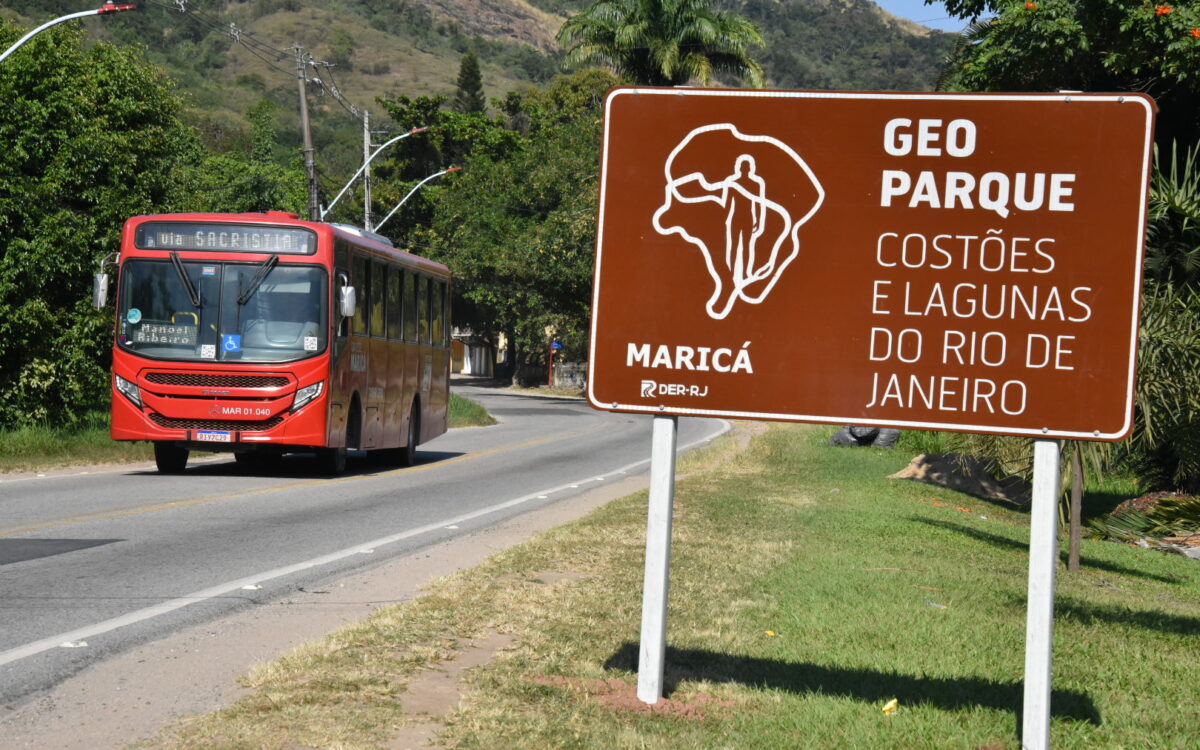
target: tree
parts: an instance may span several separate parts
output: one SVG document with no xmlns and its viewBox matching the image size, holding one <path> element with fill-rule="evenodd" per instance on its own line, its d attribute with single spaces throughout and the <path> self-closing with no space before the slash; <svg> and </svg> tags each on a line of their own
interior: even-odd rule
<svg viewBox="0 0 1200 750">
<path fill-rule="evenodd" d="M 181 104 L 166 80 L 133 48 L 105 44 L 85 45 L 83 29 L 66 24 L 39 35 L 0 65 L 0 139 L 6 156 L 0 162 L 0 426 L 42 422 L 71 423 L 102 403 L 107 392 L 111 318 L 90 309 L 90 281 L 102 257 L 116 250 L 123 221 L 130 216 L 183 204 L 187 196 L 181 191 L 180 170 L 203 156 L 198 137 L 180 120 Z M 0 21 L 0 48 L 7 48 L 23 31 Z"/>
<path fill-rule="evenodd" d="M 481 73 L 478 60 L 474 52 L 468 52 L 462 58 L 457 79 L 457 89 L 451 104 L 453 110 L 460 113 L 483 113 L 486 108 L 486 101 L 484 96 Z"/>
<path fill-rule="evenodd" d="M 738 14 L 716 9 L 714 0 L 599 0 L 563 23 L 557 38 L 566 48 L 567 65 L 608 63 L 620 74 L 642 85 L 683 85 L 694 79 L 704 86 L 712 85 L 715 74 L 722 73 L 740 77 L 756 89 L 763 86 L 763 69 L 749 54 L 749 47 L 763 44 L 762 34 L 754 24 Z"/>
<path fill-rule="evenodd" d="M 504 332 L 511 343 L 514 363 L 540 362 L 548 345 L 547 328 L 565 345 L 564 355 L 582 357 L 586 346 L 595 227 L 594 222 L 599 157 L 600 113 L 605 92 L 618 81 L 606 71 L 592 70 L 556 79 L 544 90 L 509 94 L 502 105 L 508 120 L 490 120 L 492 131 L 474 131 L 474 147 L 467 155 L 463 175 L 428 194 L 432 213 L 427 225 L 414 228 L 407 237 L 409 248 L 447 263 L 455 275 L 454 323 L 487 338 L 494 332 Z M 455 129 L 472 123 L 463 116 L 450 112 L 436 130 L 451 143 L 469 132 Z"/>
<path fill-rule="evenodd" d="M 985 91 L 1138 91 L 1152 95 L 1158 102 L 1157 143 L 1169 148 L 1174 139 L 1192 143 L 1200 132 L 1200 7 L 1195 3 L 1120 2 L 1113 0 L 950 0 L 946 7 L 953 15 L 976 19 L 989 12 L 996 16 L 975 23 L 948 59 L 941 87 L 948 90 Z"/>
<path fill-rule="evenodd" d="M 272 120 L 279 105 L 264 98 L 247 113 L 252 126 L 247 151 L 244 155 L 231 152 L 208 154 L 195 163 L 182 166 L 177 178 L 189 196 L 186 208 L 191 211 L 234 212 L 256 212 L 280 210 L 303 214 L 307 211 L 307 178 L 298 160 L 287 166 L 280 165 L 276 156 L 278 136 Z"/>
</svg>

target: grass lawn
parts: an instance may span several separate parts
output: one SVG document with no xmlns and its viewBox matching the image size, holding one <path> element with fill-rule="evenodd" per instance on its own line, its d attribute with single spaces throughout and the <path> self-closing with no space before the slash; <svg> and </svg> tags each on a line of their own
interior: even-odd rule
<svg viewBox="0 0 1200 750">
<path fill-rule="evenodd" d="M 825 447 L 829 428 L 774 425 L 730 458 L 732 438 L 684 459 L 677 489 L 666 675 L 672 711 L 640 712 L 626 700 L 635 683 L 646 509 L 646 493 L 621 499 L 582 520 L 496 555 L 480 567 L 438 581 L 417 601 L 381 609 L 373 617 L 261 668 L 245 679 L 252 693 L 225 711 L 181 723 L 161 740 L 168 747 L 384 747 L 400 728 L 426 721 L 404 711 L 407 686 L 430 668 L 444 668 L 475 639 L 502 632 L 510 641 L 490 662 L 466 673 L 463 701 L 438 726 L 439 743 L 466 748 L 1017 748 L 1022 690 L 1028 526 L 1026 514 L 925 485 L 885 478 L 905 465 L 912 452 Z M 1081 573 L 1060 572 L 1056 615 L 1052 743 L 1055 748 L 1195 748 L 1200 711 L 1197 689 L 1200 623 L 1200 562 L 1106 542 L 1084 541 Z M 900 702 L 893 716 L 881 710 L 892 698 Z M 696 470 L 724 455 L 714 469 Z"/>
</svg>

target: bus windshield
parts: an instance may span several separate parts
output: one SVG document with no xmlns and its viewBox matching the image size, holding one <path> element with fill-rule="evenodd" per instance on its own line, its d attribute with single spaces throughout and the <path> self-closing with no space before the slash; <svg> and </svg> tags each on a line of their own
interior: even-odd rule
<svg viewBox="0 0 1200 750">
<path fill-rule="evenodd" d="M 178 255 L 172 260 L 131 260 L 123 265 L 118 313 L 118 344 L 124 349 L 153 358 L 189 361 L 256 362 L 280 362 L 314 356 L 324 351 L 327 343 L 327 275 L 323 268 L 279 263 L 275 255 L 262 263 L 178 262 Z"/>
</svg>

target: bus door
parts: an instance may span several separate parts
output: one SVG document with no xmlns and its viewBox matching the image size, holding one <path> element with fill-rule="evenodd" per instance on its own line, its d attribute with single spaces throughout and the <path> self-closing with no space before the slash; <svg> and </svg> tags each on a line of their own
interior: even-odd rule
<svg viewBox="0 0 1200 750">
<path fill-rule="evenodd" d="M 386 409 L 386 389 L 389 366 L 389 355 L 386 337 L 386 265 L 378 260 L 369 260 L 368 341 L 368 365 L 365 382 L 366 390 L 362 395 L 364 416 L 362 449 L 383 447 Z"/>
<path fill-rule="evenodd" d="M 421 356 L 419 342 L 420 326 L 419 322 L 421 306 L 419 301 L 420 277 L 411 270 L 407 269 L 403 272 L 404 335 L 403 400 L 405 410 L 405 426 L 407 431 L 407 419 L 412 412 L 411 405 L 419 399 L 421 386 L 420 379 Z"/>
<path fill-rule="evenodd" d="M 386 269 L 385 300 L 386 334 L 388 365 L 385 387 L 385 415 L 383 444 L 390 449 L 404 445 L 407 426 L 405 422 L 404 378 L 405 368 L 402 320 L 403 316 L 402 299 L 403 274 L 400 268 L 390 265 Z"/>
<path fill-rule="evenodd" d="M 369 279 L 370 265 L 367 257 L 356 252 L 352 257 L 351 282 L 356 291 L 357 305 L 350 333 L 347 361 L 340 378 L 341 394 L 346 405 L 347 422 L 346 431 L 347 447 L 364 448 L 362 438 L 367 420 L 363 407 L 367 394 L 367 376 L 370 365 L 369 311 L 370 293 Z M 351 434 L 356 428 L 359 436 L 358 445 L 354 443 Z M 359 401 L 353 400 L 356 395 Z"/>
<path fill-rule="evenodd" d="M 448 285 L 446 281 L 434 278 L 431 282 L 431 292 L 430 296 L 432 373 L 430 381 L 431 393 L 436 395 L 431 401 L 430 406 L 435 418 L 430 420 L 430 428 L 436 423 L 442 423 L 442 430 L 448 414 L 449 375 L 451 354 L 447 343 L 449 338 L 448 297 Z"/>
</svg>

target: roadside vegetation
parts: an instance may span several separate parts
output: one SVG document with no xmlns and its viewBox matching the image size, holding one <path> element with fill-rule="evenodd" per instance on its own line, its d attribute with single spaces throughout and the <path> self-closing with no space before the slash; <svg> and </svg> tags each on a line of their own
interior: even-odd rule
<svg viewBox="0 0 1200 750">
<path fill-rule="evenodd" d="M 378 610 L 371 618 L 254 670 L 244 681 L 251 693 L 226 710 L 183 722 L 155 741 L 172 748 L 321 746 L 379 747 L 431 719 L 404 710 L 429 698 L 408 692 L 430 669 L 451 672 L 476 641 L 502 639 L 508 644 L 464 677 L 462 701 L 435 725 L 436 742 L 456 748 L 790 748 L 1017 748 L 1019 734 L 1029 518 L 1006 506 L 907 481 L 886 479 L 907 462 L 910 452 L 826 447 L 829 428 L 772 425 L 738 453 L 732 437 L 682 459 L 677 491 L 668 640 L 667 701 L 652 713 L 634 699 L 647 496 L 644 492 L 612 503 L 588 517 L 496 555 L 479 567 L 435 582 L 419 600 Z M 1191 746 L 1200 713 L 1194 694 L 1193 640 L 1200 629 L 1200 563 L 1122 544 L 1084 540 L 1082 571 L 1059 574 L 1055 648 L 1052 741 L 1059 748 Z"/>
<path fill-rule="evenodd" d="M 153 460 L 153 450 L 149 442 L 116 442 L 109 437 L 109 413 L 97 411 L 86 415 L 77 426 L 63 427 L 50 427 L 43 425 L 31 425 L 0 431 L 0 473 L 32 471 L 54 467 L 147 461 Z M 450 428 L 495 425 L 497 421 L 478 403 L 452 393 L 450 397 Z"/>
<path fill-rule="evenodd" d="M 31 471 L 59 466 L 146 461 L 154 459 L 150 443 L 114 442 L 109 435 L 109 416 L 106 411 L 88 413 L 77 427 L 51 427 L 43 425 L 31 425 L 0 431 L 0 473 Z"/>
<path fill-rule="evenodd" d="M 450 428 L 481 426 L 495 425 L 498 421 L 482 406 L 476 402 L 453 393 L 450 393 L 450 399 L 449 410 Z"/>
</svg>

